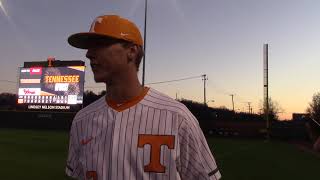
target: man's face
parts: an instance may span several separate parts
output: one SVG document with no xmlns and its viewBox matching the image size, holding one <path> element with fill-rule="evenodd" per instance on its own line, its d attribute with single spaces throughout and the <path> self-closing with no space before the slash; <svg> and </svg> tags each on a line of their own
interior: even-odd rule
<svg viewBox="0 0 320 180">
<path fill-rule="evenodd" d="M 116 77 L 121 77 L 122 73 L 126 72 L 128 70 L 129 66 L 127 58 L 128 49 L 123 47 L 122 44 L 118 43 L 109 43 L 111 44 L 106 44 L 92 48 L 88 49 L 86 56 L 90 61 L 90 63 L 94 76 L 95 81 L 98 82 L 104 82 L 108 84 L 108 83 L 112 82 L 112 80 L 118 78 Z"/>
</svg>

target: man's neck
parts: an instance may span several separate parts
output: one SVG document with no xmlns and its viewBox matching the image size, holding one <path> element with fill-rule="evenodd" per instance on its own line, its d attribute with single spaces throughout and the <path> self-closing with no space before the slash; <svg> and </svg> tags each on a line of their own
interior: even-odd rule
<svg viewBox="0 0 320 180">
<path fill-rule="evenodd" d="M 144 88 L 140 83 L 138 80 L 138 78 L 137 77 L 130 80 L 124 81 L 124 80 L 116 82 L 111 83 L 106 85 L 107 91 L 106 100 L 111 100 L 117 103 L 123 103 L 141 94 Z"/>
</svg>

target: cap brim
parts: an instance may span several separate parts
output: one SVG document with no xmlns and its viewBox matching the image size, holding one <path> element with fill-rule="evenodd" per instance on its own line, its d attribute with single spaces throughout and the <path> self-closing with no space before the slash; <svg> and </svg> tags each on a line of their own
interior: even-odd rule
<svg viewBox="0 0 320 180">
<path fill-rule="evenodd" d="M 85 32 L 81 33 L 77 33 L 70 36 L 69 35 L 68 42 L 69 44 L 74 47 L 82 49 L 88 49 L 94 47 L 95 47 L 99 44 L 104 41 L 113 40 L 114 38 L 108 36 L 95 33 L 89 32 Z"/>
</svg>

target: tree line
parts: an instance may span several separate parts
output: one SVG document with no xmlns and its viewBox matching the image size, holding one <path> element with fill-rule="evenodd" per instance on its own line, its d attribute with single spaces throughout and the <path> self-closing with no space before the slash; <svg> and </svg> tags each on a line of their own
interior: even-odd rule
<svg viewBox="0 0 320 180">
<path fill-rule="evenodd" d="M 249 119 L 261 120 L 266 112 L 265 106 L 261 108 L 264 112 L 261 114 L 253 114 L 242 112 L 238 112 L 236 113 L 224 107 L 216 108 L 209 107 L 201 103 L 196 102 L 191 100 L 183 99 L 178 100 L 186 105 L 197 118 L 198 119 L 235 119 L 233 118 L 240 119 L 244 120 Z M 305 112 L 314 120 L 320 123 L 320 92 L 314 94 L 310 103 Z M 0 93 L 0 109 L 5 110 L 14 110 L 17 105 L 17 95 L 12 93 Z M 105 90 L 97 94 L 92 91 L 88 90 L 83 93 L 83 105 L 84 107 L 90 104 L 101 97 L 106 94 Z M 283 111 L 279 104 L 271 99 L 269 99 L 269 119 L 274 120 L 279 120 L 279 114 Z"/>
</svg>

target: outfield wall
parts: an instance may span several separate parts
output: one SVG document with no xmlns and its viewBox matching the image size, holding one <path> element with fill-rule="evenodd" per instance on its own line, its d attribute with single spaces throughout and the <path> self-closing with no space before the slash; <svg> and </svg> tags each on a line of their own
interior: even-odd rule
<svg viewBox="0 0 320 180">
<path fill-rule="evenodd" d="M 77 112 L 43 112 L 15 111 L 0 111 L 0 128 L 10 128 L 33 129 L 63 130 L 69 130 L 73 119 L 76 113 Z M 259 138 L 265 137 L 265 121 L 237 121 L 233 120 L 231 121 L 203 120 L 198 121 L 203 131 L 206 135 L 236 137 Z M 301 139 L 305 140 L 309 139 L 305 126 L 305 122 L 272 122 L 271 127 L 271 137 L 277 139 L 283 139 L 287 140 L 294 139 Z"/>
<path fill-rule="evenodd" d="M 73 119 L 76 113 L 77 112 L 52 112 L 20 111 L 0 111 L 0 128 L 11 128 L 34 129 L 38 129 L 61 130 L 69 130 Z"/>
<path fill-rule="evenodd" d="M 201 128 L 209 135 L 223 136 L 234 137 L 245 137 L 264 138 L 266 135 L 266 125 L 265 121 L 229 121 L 216 121 L 212 122 L 211 126 L 206 125 Z M 275 121 L 271 123 L 270 134 L 271 138 L 275 139 L 288 140 L 310 140 L 305 124 L 307 122 L 285 122 Z"/>
</svg>

